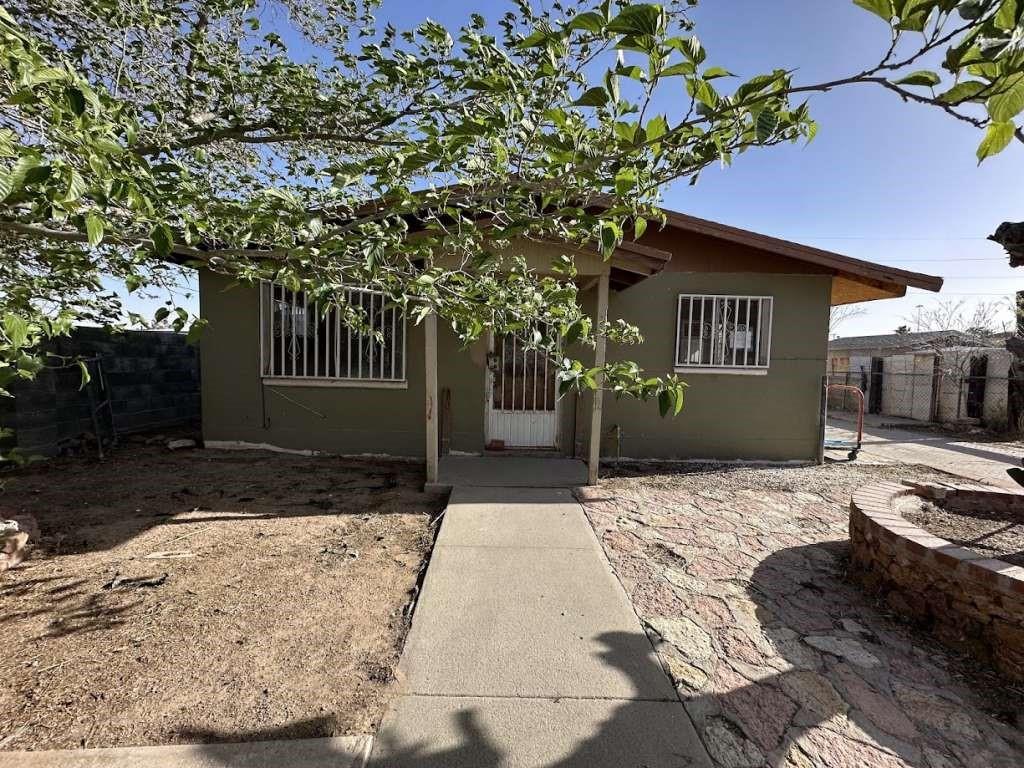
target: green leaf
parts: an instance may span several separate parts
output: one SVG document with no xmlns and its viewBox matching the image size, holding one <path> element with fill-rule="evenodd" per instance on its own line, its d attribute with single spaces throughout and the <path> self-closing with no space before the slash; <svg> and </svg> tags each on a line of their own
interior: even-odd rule
<svg viewBox="0 0 1024 768">
<path fill-rule="evenodd" d="M 620 228 L 615 221 L 601 221 L 600 234 L 600 240 L 601 250 L 604 258 L 609 258 L 612 254 L 620 242 L 622 233 Z"/>
<path fill-rule="evenodd" d="M 693 75 L 696 69 L 693 63 L 687 62 L 680 62 L 667 67 L 661 71 L 661 77 L 684 76 Z"/>
<path fill-rule="evenodd" d="M 186 336 L 186 343 L 190 345 L 194 345 L 198 343 L 204 330 L 208 324 L 207 320 L 203 318 L 196 318 L 190 326 Z"/>
<path fill-rule="evenodd" d="M 81 374 L 81 382 L 79 388 L 80 391 L 85 388 L 91 380 L 91 375 L 87 363 L 81 359 L 76 362 Z"/>
<path fill-rule="evenodd" d="M 632 5 L 625 7 L 620 14 L 609 22 L 607 26 L 608 31 L 618 33 L 632 35 L 657 35 L 661 29 L 663 12 L 659 6 L 648 4 Z"/>
<path fill-rule="evenodd" d="M 778 115 L 770 110 L 765 109 L 758 114 L 755 126 L 756 137 L 759 142 L 766 142 L 771 138 L 779 124 L 779 120 Z"/>
<path fill-rule="evenodd" d="M 25 319 L 17 315 L 11 314 L 6 314 L 3 319 L 3 324 L 4 332 L 13 348 L 19 349 L 25 346 L 27 342 L 29 333 L 29 324 Z"/>
<path fill-rule="evenodd" d="M 759 93 L 774 84 L 785 78 L 785 71 L 781 70 L 777 70 L 771 74 L 759 75 L 752 78 L 738 88 L 736 93 L 741 100 L 753 94 Z"/>
<path fill-rule="evenodd" d="M 895 14 L 893 6 L 892 0 L 853 0 L 854 4 L 871 12 L 878 16 L 889 23 Z"/>
<path fill-rule="evenodd" d="M 74 169 L 71 170 L 66 191 L 60 202 L 65 204 L 77 202 L 87 190 L 87 183 L 80 173 Z"/>
<path fill-rule="evenodd" d="M 167 307 L 160 307 L 155 311 L 154 316 L 154 322 L 159 323 L 163 322 L 170 314 L 170 309 Z"/>
<path fill-rule="evenodd" d="M 153 242 L 155 253 L 162 258 L 165 258 L 171 254 L 173 245 L 173 236 L 169 227 L 165 224 L 161 223 L 154 227 L 150 234 L 150 238 Z"/>
<path fill-rule="evenodd" d="M 708 80 L 716 78 L 734 76 L 733 74 L 724 68 L 719 66 L 715 66 L 707 69 L 703 74 L 703 78 Z"/>
<path fill-rule="evenodd" d="M 646 218 L 642 217 L 637 217 L 634 221 L 634 240 L 639 240 L 643 235 L 646 230 L 648 223 Z"/>
<path fill-rule="evenodd" d="M 896 84 L 901 85 L 926 86 L 932 87 L 941 84 L 941 78 L 934 72 L 927 70 L 918 70 L 896 81 Z"/>
<path fill-rule="evenodd" d="M 689 94 L 699 102 L 712 110 L 718 105 L 719 97 L 717 93 L 711 84 L 705 80 L 689 79 L 687 82 L 687 90 Z"/>
<path fill-rule="evenodd" d="M 655 141 L 668 131 L 668 122 L 664 115 L 658 115 L 650 120 L 645 128 L 648 141 Z"/>
<path fill-rule="evenodd" d="M 635 169 L 627 167 L 621 169 L 616 173 L 615 180 L 615 185 L 616 193 L 620 195 L 626 195 L 635 188 L 637 180 L 637 174 Z"/>
<path fill-rule="evenodd" d="M 7 173 L 0 177 L 0 203 L 5 200 L 20 189 L 24 185 L 26 177 L 30 170 L 39 165 L 40 161 L 38 155 L 30 153 L 22 155 Z"/>
<path fill-rule="evenodd" d="M 566 30 L 581 30 L 596 33 L 601 31 L 604 28 L 605 20 L 602 15 L 594 11 L 588 11 L 578 14 L 572 18 L 566 26 Z"/>
<path fill-rule="evenodd" d="M 1021 19 L 1021 15 L 1024 10 L 1024 3 L 1019 2 L 1019 0 L 1003 0 L 998 10 L 993 19 L 993 23 L 997 28 L 1008 31 L 1013 30 Z"/>
<path fill-rule="evenodd" d="M 956 84 L 947 91 L 939 95 L 938 99 L 944 103 L 957 104 L 971 100 L 979 93 L 989 87 L 986 83 L 979 81 L 971 80 L 967 80 Z"/>
<path fill-rule="evenodd" d="M 588 106 L 597 107 L 604 106 L 609 100 L 609 96 L 604 87 L 596 86 L 588 89 L 579 99 L 572 103 L 577 106 Z"/>
<path fill-rule="evenodd" d="M 977 150 L 979 164 L 989 157 L 996 155 L 1005 149 L 1013 138 L 1015 130 L 1014 122 L 993 122 L 988 127 L 985 135 Z"/>
<path fill-rule="evenodd" d="M 89 245 L 94 247 L 98 245 L 102 242 L 104 231 L 104 222 L 102 217 L 96 212 L 89 212 L 85 218 L 85 222 Z"/>
<path fill-rule="evenodd" d="M 992 120 L 996 122 L 1006 122 L 1017 116 L 1024 108 L 1024 72 L 1009 76 L 1001 81 L 996 83 L 994 87 L 995 93 L 987 102 L 987 109 Z"/>
</svg>

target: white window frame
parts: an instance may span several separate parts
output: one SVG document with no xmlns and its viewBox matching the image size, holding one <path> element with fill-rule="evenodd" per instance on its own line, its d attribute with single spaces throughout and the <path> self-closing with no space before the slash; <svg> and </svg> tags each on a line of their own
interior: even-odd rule
<svg viewBox="0 0 1024 768">
<path fill-rule="evenodd" d="M 275 302 L 291 296 L 292 317 L 301 306 L 303 317 L 320 315 L 316 301 L 310 304 L 303 291 L 297 295 L 279 284 L 263 281 L 260 285 L 259 301 L 260 377 L 265 384 L 279 386 L 336 387 L 388 389 L 407 389 L 407 344 L 408 328 L 405 316 L 396 308 L 381 311 L 381 329 L 390 326 L 392 340 L 401 332 L 401 343 L 386 347 L 343 323 L 338 308 L 329 309 L 324 325 L 324 355 L 320 356 L 319 322 L 314 325 L 312 336 L 301 333 L 303 348 L 302 361 L 297 366 L 295 352 L 298 337 L 295 320 L 290 324 L 293 355 L 290 367 L 287 363 L 287 345 L 275 343 L 273 306 Z M 386 297 L 382 292 L 354 287 L 344 289 L 349 295 L 357 293 L 370 296 L 370 322 L 373 327 L 376 317 L 372 308 L 376 296 L 383 307 Z M 368 350 L 370 371 L 363 376 L 363 344 L 371 344 Z M 381 371 L 375 375 L 373 357 L 375 348 L 385 353 L 376 359 Z M 354 360 L 360 375 L 351 376 Z M 342 367 L 348 375 L 341 376 Z"/>
<path fill-rule="evenodd" d="M 772 329 L 774 318 L 774 296 L 693 293 L 695 294 L 678 294 L 675 318 L 674 372 L 679 373 L 707 373 L 741 375 L 767 375 L 771 362 Z M 757 325 L 754 341 L 754 364 L 737 360 L 735 345 L 730 360 L 728 354 L 723 354 L 721 360 L 715 361 L 715 345 L 720 329 L 723 340 L 726 333 L 750 333 L 750 308 L 754 302 L 758 302 Z M 709 351 L 710 361 L 705 363 L 690 362 L 694 343 L 700 346 L 703 341 L 703 330 L 699 339 L 694 339 L 691 331 L 694 321 L 694 305 L 699 303 L 701 315 L 705 312 L 707 300 L 711 300 L 712 313 L 711 326 L 714 330 Z M 743 331 L 729 331 L 728 327 L 717 323 L 715 317 L 721 299 L 727 308 L 732 305 L 740 316 L 740 303 L 744 301 L 747 309 Z M 683 302 L 689 300 L 687 317 L 683 318 Z M 705 319 L 698 319 L 702 329 L 706 324 Z M 764 352 L 764 362 L 760 363 L 762 348 Z M 685 337 L 683 332 L 684 324 L 687 330 Z"/>
</svg>

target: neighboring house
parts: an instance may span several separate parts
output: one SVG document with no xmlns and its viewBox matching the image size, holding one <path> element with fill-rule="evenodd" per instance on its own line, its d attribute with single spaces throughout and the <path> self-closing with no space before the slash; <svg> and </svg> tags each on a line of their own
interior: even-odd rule
<svg viewBox="0 0 1024 768">
<path fill-rule="evenodd" d="M 872 358 L 919 353 L 931 353 L 934 349 L 962 343 L 966 338 L 966 334 L 953 330 L 899 333 L 839 338 L 829 340 L 829 373 L 833 374 L 859 370 L 866 360 L 868 369 Z"/>
<path fill-rule="evenodd" d="M 428 471 L 439 449 L 477 454 L 489 448 L 548 450 L 565 455 L 592 457 L 603 443 L 603 454 L 650 458 L 812 460 L 819 452 L 822 379 L 827 367 L 829 306 L 902 296 L 908 285 L 938 291 L 942 279 L 867 262 L 668 211 L 665 229 L 650 228 L 638 243 L 625 242 L 607 263 L 594 253 L 559 244 L 524 242 L 520 250 L 540 272 L 549 268 L 553 255 L 570 252 L 576 257 L 583 305 L 594 316 L 622 317 L 638 325 L 645 340 L 641 346 L 607 349 L 608 360 L 632 359 L 653 375 L 677 373 L 689 383 L 684 411 L 676 418 L 660 418 L 656 404 L 615 399 L 612 394 L 556 397 L 555 370 L 512 338 L 488 338 L 464 350 L 450 331 L 431 317 L 419 326 L 409 323 L 372 293 L 355 292 L 385 340 L 373 343 L 346 329 L 333 314 L 317 321 L 302 299 L 275 285 L 230 287 L 231 280 L 206 271 L 200 275 L 201 313 L 210 322 L 201 342 L 204 437 L 212 443 L 241 442 L 351 454 L 370 453 L 428 457 Z M 566 353 L 594 360 L 594 350 L 569 349 Z"/>
<path fill-rule="evenodd" d="M 856 385 L 865 393 L 868 412 L 923 421 L 983 423 L 994 428 L 1005 429 L 1008 419 L 1008 397 L 1011 355 L 1004 347 L 1006 334 L 992 334 L 980 346 L 976 336 L 953 330 L 840 338 L 829 341 L 829 374 L 831 382 Z M 831 406 L 848 410 L 853 404 L 848 397 L 840 395 L 831 399 Z"/>
</svg>

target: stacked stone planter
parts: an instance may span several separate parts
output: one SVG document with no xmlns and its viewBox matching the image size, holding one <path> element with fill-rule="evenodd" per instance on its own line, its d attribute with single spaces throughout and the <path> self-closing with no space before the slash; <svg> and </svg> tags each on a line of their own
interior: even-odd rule
<svg viewBox="0 0 1024 768">
<path fill-rule="evenodd" d="M 955 502 L 958 508 L 1003 506 L 1024 510 L 1024 493 L 979 486 L 959 486 L 932 484 L 908 485 L 885 483 L 864 488 L 853 495 L 850 518 L 851 570 L 854 579 L 870 591 L 881 596 L 894 611 L 929 628 L 942 641 L 992 663 L 1014 680 L 1024 680 L 1024 569 L 953 544 L 914 525 L 900 515 L 899 508 L 912 495 L 936 501 Z"/>
</svg>

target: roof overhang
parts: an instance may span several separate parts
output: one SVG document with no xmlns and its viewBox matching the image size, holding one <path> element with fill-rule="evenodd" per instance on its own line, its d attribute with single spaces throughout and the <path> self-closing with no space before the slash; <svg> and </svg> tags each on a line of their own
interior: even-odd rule
<svg viewBox="0 0 1024 768">
<path fill-rule="evenodd" d="M 908 286 L 938 292 L 944 283 L 942 278 L 883 265 L 749 231 L 662 208 L 668 226 L 761 250 L 824 267 L 833 272 L 831 304 L 838 305 L 905 296 Z"/>
<path fill-rule="evenodd" d="M 618 289 L 625 288 L 635 284 L 662 271 L 671 259 L 671 253 L 634 242 L 624 240 L 616 249 L 612 256 L 610 264 L 610 287 Z"/>
</svg>

